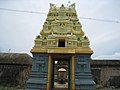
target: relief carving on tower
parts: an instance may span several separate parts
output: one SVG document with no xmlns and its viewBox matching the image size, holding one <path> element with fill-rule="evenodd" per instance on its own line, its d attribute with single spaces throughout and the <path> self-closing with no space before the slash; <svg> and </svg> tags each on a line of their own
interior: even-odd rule
<svg viewBox="0 0 120 90">
<path fill-rule="evenodd" d="M 92 54 L 92 50 L 89 47 L 89 41 L 87 37 L 85 35 L 82 29 L 82 26 L 77 17 L 76 10 L 75 11 L 75 6 L 74 4 L 69 6 L 70 7 L 66 7 L 63 5 L 60 6 L 62 7 L 56 7 L 56 5 L 54 4 L 50 4 L 50 9 L 48 15 L 47 13 L 47 18 L 45 22 L 41 31 L 40 30 L 40 35 L 36 37 L 35 41 L 35 45 L 31 51 L 32 52 L 37 51 L 41 52 L 41 50 L 45 52 L 47 51 L 47 49 L 55 47 L 55 48 L 59 48 L 59 43 L 66 44 L 62 46 L 67 48 L 72 47 L 77 50 L 76 51 L 82 50 L 83 51 L 90 51 Z M 59 42 L 59 40 L 62 40 L 64 38 L 63 42 Z M 41 47 L 40 49 L 39 47 L 40 47 Z M 39 49 L 38 51 L 38 47 Z M 80 48 L 82 49 L 79 49 Z"/>
</svg>

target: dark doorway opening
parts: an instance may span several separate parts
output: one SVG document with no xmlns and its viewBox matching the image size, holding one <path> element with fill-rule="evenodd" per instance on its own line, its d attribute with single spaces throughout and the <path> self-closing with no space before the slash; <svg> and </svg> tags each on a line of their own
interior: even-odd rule
<svg viewBox="0 0 120 90">
<path fill-rule="evenodd" d="M 69 90 L 70 86 L 70 58 L 66 58 L 61 56 L 57 57 L 59 56 L 56 56 L 52 58 L 53 62 L 52 73 L 51 77 L 52 75 L 52 82 L 51 80 L 52 84 L 52 90 L 61 90 L 61 89 L 65 90 Z"/>
<path fill-rule="evenodd" d="M 59 39 L 58 43 L 58 47 L 65 47 L 65 39 Z"/>
</svg>

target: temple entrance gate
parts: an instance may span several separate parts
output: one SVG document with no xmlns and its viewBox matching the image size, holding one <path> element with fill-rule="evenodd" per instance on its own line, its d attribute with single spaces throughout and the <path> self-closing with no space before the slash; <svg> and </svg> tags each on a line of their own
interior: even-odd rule
<svg viewBox="0 0 120 90">
<path fill-rule="evenodd" d="M 47 88 L 51 89 L 50 88 L 52 89 L 50 90 L 62 90 L 60 89 L 67 90 L 71 90 L 69 89 L 73 87 L 71 86 L 72 84 L 75 85 L 75 83 L 72 83 L 73 78 L 74 79 L 73 75 L 75 75 L 71 72 L 74 72 L 74 64 L 72 68 L 72 65 L 73 60 L 72 57 L 74 56 L 70 55 L 50 55 L 49 58 L 50 56 L 49 60 L 52 61 L 48 64 L 50 64 L 49 70 L 48 71 L 52 72 L 49 74 L 48 72 L 48 77 L 50 77 L 48 82 L 50 83 L 47 84 Z"/>
<path fill-rule="evenodd" d="M 51 72 L 52 70 L 51 79 L 52 77 L 51 84 L 53 85 L 51 85 L 54 90 L 56 89 L 56 90 L 60 89 L 64 89 L 69 90 L 70 84 L 70 77 L 71 75 L 70 74 L 71 70 L 70 72 L 71 68 L 70 65 L 71 67 L 70 63 L 71 65 L 71 56 L 69 55 L 53 55 L 52 58 L 52 67 Z"/>
<path fill-rule="evenodd" d="M 90 62 L 91 58 L 90 58 L 93 52 L 89 46 L 89 42 L 88 38 L 84 33 L 82 29 L 82 26 L 77 17 L 76 11 L 75 8 L 75 4 L 70 5 L 69 7 L 65 7 L 64 5 L 61 5 L 61 7 L 56 7 L 56 5 L 52 4 L 50 4 L 50 9 L 48 15 L 47 13 L 47 18 L 43 26 L 43 28 L 40 32 L 40 35 L 37 36 L 35 40 L 35 44 L 33 48 L 32 47 L 31 52 L 33 55 L 33 59 L 32 72 L 30 76 L 30 78 L 27 82 L 27 90 L 62 90 L 60 89 L 67 90 L 94 90 L 94 84 L 95 84 L 92 78 L 90 67 Z"/>
</svg>

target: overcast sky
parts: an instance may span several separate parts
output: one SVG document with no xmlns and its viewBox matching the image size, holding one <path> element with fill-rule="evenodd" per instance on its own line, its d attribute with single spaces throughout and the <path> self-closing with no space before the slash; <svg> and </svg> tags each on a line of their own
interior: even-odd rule
<svg viewBox="0 0 120 90">
<path fill-rule="evenodd" d="M 26 53 L 30 54 L 30 50 L 34 45 L 34 40 L 35 38 L 39 33 L 46 18 L 49 8 L 49 3 L 53 3 L 58 5 L 59 7 L 62 3 L 66 6 L 69 4 L 76 3 L 76 9 L 78 16 L 79 17 L 85 17 L 101 19 L 117 21 L 120 21 L 120 0 L 0 0 L 0 8 L 4 8 L 18 10 L 30 11 L 34 11 L 46 13 L 46 14 L 38 14 L 32 13 L 18 12 L 12 11 L 0 10 L 0 51 L 3 52 L 17 52 Z M 110 22 L 105 22 L 92 20 L 79 18 L 79 19 L 82 25 L 84 31 L 89 38 L 90 42 L 90 46 L 94 52 L 94 53 L 91 58 L 106 59 L 104 58 L 113 59 L 120 59 L 120 23 Z M 70 3 L 67 2 L 70 1 Z"/>
</svg>

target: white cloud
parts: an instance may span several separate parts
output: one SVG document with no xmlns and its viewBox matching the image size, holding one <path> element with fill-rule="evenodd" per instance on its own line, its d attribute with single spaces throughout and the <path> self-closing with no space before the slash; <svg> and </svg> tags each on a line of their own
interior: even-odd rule
<svg viewBox="0 0 120 90">
<path fill-rule="evenodd" d="M 120 52 L 115 52 L 114 54 L 110 55 L 101 55 L 94 58 L 92 59 L 113 59 L 114 60 L 115 59 L 120 60 Z"/>
</svg>

